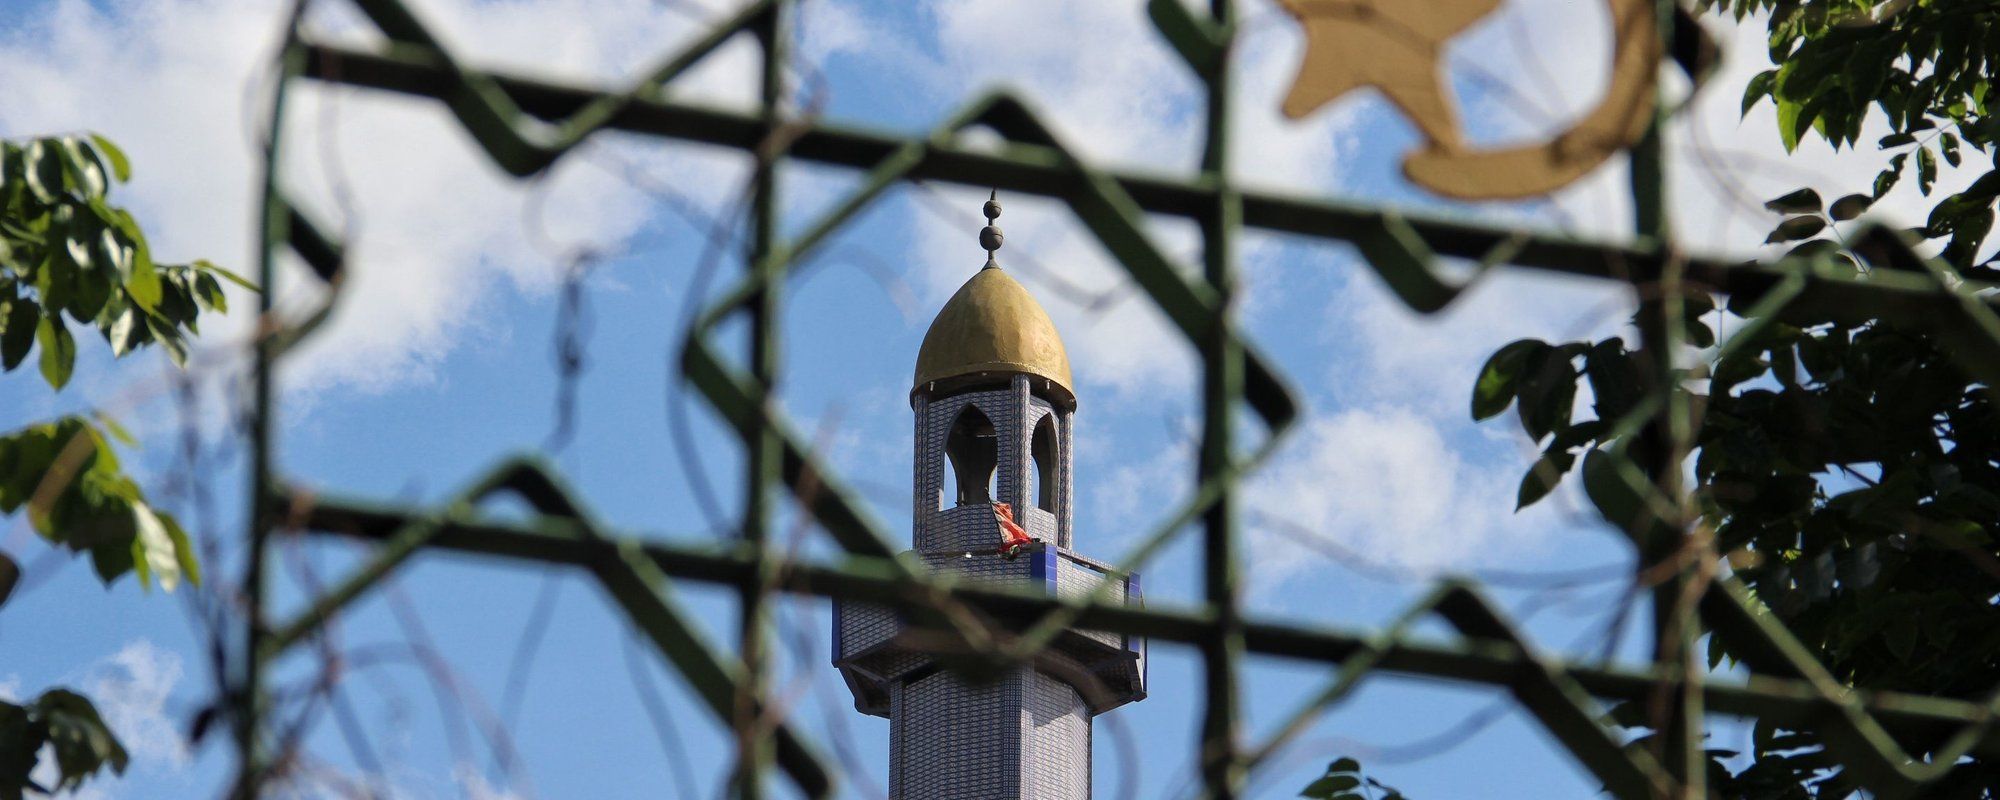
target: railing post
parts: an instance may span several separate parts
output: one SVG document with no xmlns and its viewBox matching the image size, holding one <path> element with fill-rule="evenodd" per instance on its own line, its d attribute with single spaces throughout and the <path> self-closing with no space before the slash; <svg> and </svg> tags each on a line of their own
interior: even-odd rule
<svg viewBox="0 0 2000 800">
<path fill-rule="evenodd" d="M 761 413 L 747 454 L 742 538 L 749 544 L 755 567 L 739 589 L 741 608 L 739 646 L 745 677 L 738 684 L 732 727 L 736 740 L 737 761 L 733 780 L 741 800 L 761 800 L 763 772 L 773 756 L 760 701 L 769 688 L 768 599 L 778 564 L 769 557 L 772 491 L 782 469 L 782 442 Z M 773 404 L 779 366 L 780 283 L 784 265 L 777 256 L 779 231 L 778 170 L 781 160 L 781 133 L 789 31 L 787 27 L 790 2 L 778 0 L 752 28 L 762 51 L 760 98 L 764 135 L 762 144 L 752 151 L 751 219 L 746 264 L 759 284 L 754 298 L 747 306 L 750 325 L 749 362 L 762 404 Z"/>
<path fill-rule="evenodd" d="M 1672 677 L 1658 686 L 1649 716 L 1656 730 L 1657 756 L 1677 785 L 1680 799 L 1695 800 L 1707 797 L 1704 711 L 1701 684 L 1703 667 L 1694 650 L 1700 632 L 1695 604 L 1704 588 L 1698 576 L 1708 555 L 1691 537 L 1682 471 L 1692 434 L 1686 393 L 1678 391 L 1679 374 L 1673 359 L 1684 343 L 1682 268 L 1672 245 L 1662 136 L 1669 106 L 1661 99 L 1641 141 L 1632 149 L 1630 178 L 1634 207 L 1634 232 L 1642 245 L 1650 245 L 1657 254 L 1635 284 L 1639 295 L 1638 327 L 1654 390 L 1662 393 L 1662 411 L 1641 434 L 1640 461 L 1663 502 L 1653 506 L 1674 508 L 1674 517 L 1647 529 L 1654 532 L 1638 541 L 1640 575 L 1652 582 L 1653 660 L 1659 673 Z M 1673 34 L 1675 4 L 1670 0 L 1656 2 L 1663 53 Z"/>
<path fill-rule="evenodd" d="M 1241 201 L 1229 181 L 1228 132 L 1231 116 L 1230 76 L 1233 53 L 1235 12 L 1231 0 L 1210 0 L 1211 21 L 1225 33 L 1219 54 L 1205 77 L 1207 92 L 1206 140 L 1200 169 L 1214 188 L 1213 200 L 1198 214 L 1203 242 L 1203 276 L 1216 292 L 1218 313 L 1202 340 L 1204 425 L 1198 468 L 1198 482 L 1233 481 L 1233 412 L 1243 393 L 1243 349 L 1233 335 L 1235 237 L 1241 221 Z M 1202 728 L 1201 771 L 1206 795 L 1217 800 L 1233 800 L 1244 792 L 1246 774 L 1239 749 L 1240 719 L 1237 673 L 1245 648 L 1237 576 L 1236 500 L 1233 486 L 1224 488 L 1218 500 L 1203 513 L 1204 598 L 1215 614 L 1216 625 L 1211 638 L 1203 644 L 1206 708 Z"/>
</svg>

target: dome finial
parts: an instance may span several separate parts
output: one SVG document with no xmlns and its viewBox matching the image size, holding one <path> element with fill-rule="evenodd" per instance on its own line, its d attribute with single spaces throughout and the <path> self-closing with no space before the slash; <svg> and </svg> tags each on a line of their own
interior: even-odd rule
<svg viewBox="0 0 2000 800">
<path fill-rule="evenodd" d="M 988 253 L 988 258 L 985 268 L 998 268 L 995 252 L 1004 244 L 1004 235 L 995 222 L 1001 213 L 1001 206 L 997 199 L 997 188 L 992 190 L 989 200 L 984 204 L 983 210 L 988 223 L 980 232 L 980 243 Z"/>
</svg>

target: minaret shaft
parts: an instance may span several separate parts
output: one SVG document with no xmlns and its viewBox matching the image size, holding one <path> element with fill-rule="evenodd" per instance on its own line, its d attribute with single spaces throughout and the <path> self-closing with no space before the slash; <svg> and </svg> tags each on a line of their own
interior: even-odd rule
<svg viewBox="0 0 2000 800">
<path fill-rule="evenodd" d="M 1088 710 L 1078 693 L 1064 682 L 1029 668 L 1021 668 L 992 683 L 972 684 L 944 670 L 905 682 L 892 691 L 890 797 L 904 800 L 927 798 L 1084 800 L 1090 797 L 1091 724 Z"/>
<path fill-rule="evenodd" d="M 915 414 L 912 515 L 914 553 L 932 572 L 952 572 L 960 584 L 1004 584 L 1071 599 L 1088 595 L 1109 580 L 1105 602 L 1142 605 L 1139 581 L 1071 551 L 1074 503 L 1073 435 L 1075 402 L 1066 351 L 1045 311 L 992 257 L 1004 239 L 993 221 L 1001 212 L 996 198 L 985 205 L 990 225 L 980 234 L 989 261 L 941 310 L 922 343 L 911 398 Z M 890 797 L 894 800 L 1088 800 L 1091 792 L 1091 717 L 1145 696 L 1146 654 L 1143 639 L 1089 630 L 1065 630 L 1032 659 L 975 682 L 944 667 L 919 643 L 938 639 L 935 630 L 913 637 L 904 615 L 882 606 L 841 601 L 834 606 L 834 661 L 856 698 L 857 710 L 891 719 Z"/>
</svg>

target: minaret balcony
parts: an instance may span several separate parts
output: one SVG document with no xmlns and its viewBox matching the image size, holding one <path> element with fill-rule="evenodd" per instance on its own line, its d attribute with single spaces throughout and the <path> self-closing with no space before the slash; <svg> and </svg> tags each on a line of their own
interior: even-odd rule
<svg viewBox="0 0 2000 800">
<path fill-rule="evenodd" d="M 895 682 L 911 680 L 942 668 L 933 654 L 912 643 L 914 627 L 896 610 L 879 604 L 836 601 L 833 617 L 833 658 L 854 695 L 858 711 L 886 718 L 890 713 L 888 687 Z M 1038 658 L 1037 669 L 1076 688 L 1092 716 L 1146 697 L 1146 643 L 1144 638 L 1108 632 L 1072 629 L 1062 632 Z M 1011 559 L 994 552 L 933 552 L 917 554 L 933 572 L 950 572 L 962 585 L 1022 587 L 1063 599 L 1084 599 L 1114 573 L 1108 565 L 1045 542 L 1035 542 Z M 1144 599 L 1138 575 L 1116 580 L 1104 602 L 1142 608 Z"/>
</svg>

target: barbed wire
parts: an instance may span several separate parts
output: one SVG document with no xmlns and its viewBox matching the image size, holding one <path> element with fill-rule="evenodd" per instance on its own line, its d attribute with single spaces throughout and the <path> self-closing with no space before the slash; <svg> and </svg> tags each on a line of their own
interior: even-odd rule
<svg viewBox="0 0 2000 800">
<path fill-rule="evenodd" d="M 690 761 L 678 730 L 645 665 L 639 658 L 639 650 L 635 632 L 621 637 L 624 658 L 631 683 L 665 757 L 669 771 L 679 792 L 677 796 L 692 798 L 700 796 L 694 785 Z"/>
</svg>

